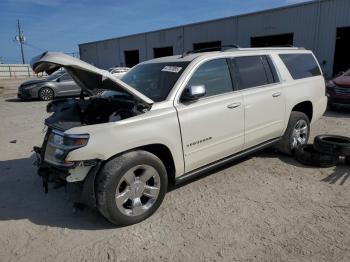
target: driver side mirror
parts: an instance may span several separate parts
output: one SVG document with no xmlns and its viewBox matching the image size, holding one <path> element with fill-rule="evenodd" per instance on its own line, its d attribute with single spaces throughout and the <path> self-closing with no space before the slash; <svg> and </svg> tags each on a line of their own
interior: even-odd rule
<svg viewBox="0 0 350 262">
<path fill-rule="evenodd" d="M 205 85 L 193 85 L 191 86 L 187 86 L 184 90 L 181 97 L 181 101 L 195 101 L 202 97 L 203 97 L 207 94 L 206 93 Z"/>
</svg>

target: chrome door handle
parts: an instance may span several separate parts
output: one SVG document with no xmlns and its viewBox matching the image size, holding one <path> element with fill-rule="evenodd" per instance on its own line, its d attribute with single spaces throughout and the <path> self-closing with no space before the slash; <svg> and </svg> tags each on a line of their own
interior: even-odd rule
<svg viewBox="0 0 350 262">
<path fill-rule="evenodd" d="M 277 93 L 273 93 L 272 96 L 275 98 L 280 96 L 283 94 L 280 92 L 275 92 Z"/>
<path fill-rule="evenodd" d="M 239 107 L 241 104 L 240 102 L 236 102 L 238 103 L 233 103 L 227 106 L 227 108 L 232 109 Z"/>
</svg>

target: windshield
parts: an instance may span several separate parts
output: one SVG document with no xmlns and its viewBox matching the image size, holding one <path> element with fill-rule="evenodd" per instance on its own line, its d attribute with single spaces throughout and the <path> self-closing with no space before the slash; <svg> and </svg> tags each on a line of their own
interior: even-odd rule
<svg viewBox="0 0 350 262">
<path fill-rule="evenodd" d="M 171 62 L 169 63 L 156 63 L 142 64 L 138 65 L 133 68 L 120 79 L 144 95 L 156 102 L 165 100 L 171 90 L 180 76 L 188 65 L 190 62 Z"/>
</svg>

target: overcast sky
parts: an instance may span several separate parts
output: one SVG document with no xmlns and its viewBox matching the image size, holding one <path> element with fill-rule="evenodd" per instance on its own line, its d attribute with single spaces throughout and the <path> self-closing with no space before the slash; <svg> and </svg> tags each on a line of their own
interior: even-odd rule
<svg viewBox="0 0 350 262">
<path fill-rule="evenodd" d="M 26 61 L 44 50 L 68 52 L 78 52 L 78 44 L 91 41 L 148 31 L 185 24 L 266 9 L 308 1 L 306 0 L 211 0 L 202 0 L 198 1 L 188 0 L 118 0 L 29 0 L 0 0 L 0 60 L 7 63 L 20 63 L 20 47 L 14 41 L 17 31 L 17 18 L 20 19 L 27 41 L 24 48 Z"/>
</svg>

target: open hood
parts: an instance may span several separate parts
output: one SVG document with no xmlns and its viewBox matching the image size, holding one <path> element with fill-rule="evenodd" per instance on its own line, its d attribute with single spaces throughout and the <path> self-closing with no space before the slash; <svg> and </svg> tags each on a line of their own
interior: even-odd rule
<svg viewBox="0 0 350 262">
<path fill-rule="evenodd" d="M 154 103 L 151 99 L 147 97 L 129 85 L 116 78 L 111 74 L 108 71 L 97 68 L 81 60 L 62 53 L 54 52 L 46 52 L 36 57 L 31 60 L 31 67 L 35 73 L 46 72 L 47 74 L 51 74 L 62 67 L 67 71 L 78 85 L 85 91 L 91 94 L 93 89 L 102 89 L 120 91 L 132 95 L 134 98 L 148 107 Z"/>
</svg>

